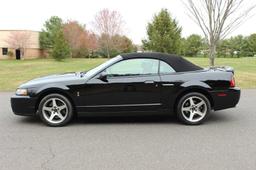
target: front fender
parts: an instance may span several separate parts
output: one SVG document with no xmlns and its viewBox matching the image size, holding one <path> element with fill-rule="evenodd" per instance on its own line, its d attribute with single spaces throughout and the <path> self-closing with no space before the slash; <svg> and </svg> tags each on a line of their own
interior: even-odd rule
<svg viewBox="0 0 256 170">
<path fill-rule="evenodd" d="M 56 84 L 47 84 L 42 86 L 41 86 L 38 88 L 36 88 L 32 89 L 31 93 L 31 97 L 38 96 L 39 96 L 43 93 L 47 92 L 48 91 L 60 91 L 66 93 L 69 89 L 70 88 L 64 85 Z"/>
<path fill-rule="evenodd" d="M 69 99 L 74 106 L 74 96 L 69 92 L 69 88 L 67 86 L 61 85 L 56 85 L 51 84 L 43 86 L 38 89 L 35 90 L 33 95 L 35 95 L 30 97 L 34 97 L 36 101 L 35 107 L 37 111 L 37 107 L 38 108 L 40 102 L 44 96 L 45 96 L 52 93 L 57 93 L 63 95 Z"/>
</svg>

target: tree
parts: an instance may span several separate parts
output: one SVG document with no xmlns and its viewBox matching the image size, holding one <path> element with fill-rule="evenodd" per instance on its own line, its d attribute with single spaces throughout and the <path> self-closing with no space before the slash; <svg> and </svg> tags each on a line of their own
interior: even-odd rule
<svg viewBox="0 0 256 170">
<path fill-rule="evenodd" d="M 39 41 L 40 41 L 40 45 L 42 49 L 47 49 L 52 57 L 58 61 L 68 57 L 70 54 L 70 48 L 64 36 L 63 23 L 62 19 L 56 16 L 54 16 L 45 22 L 44 27 L 44 28 L 40 34 Z"/>
<path fill-rule="evenodd" d="M 233 57 L 250 56 L 251 54 L 251 53 L 249 49 L 248 41 L 248 37 L 245 37 L 241 35 L 237 35 L 239 36 L 235 36 L 228 39 L 221 40 L 218 45 L 217 48 L 217 55 L 220 56 L 229 57 Z"/>
<path fill-rule="evenodd" d="M 136 47 L 134 46 L 132 42 L 128 37 L 120 35 L 116 35 L 110 38 L 111 44 L 111 48 L 109 50 L 109 54 L 111 57 L 121 53 L 127 53 L 131 52 L 136 51 Z M 104 53 L 103 54 L 107 52 L 107 48 L 106 50 L 107 45 L 103 43 L 106 43 L 106 39 L 110 37 L 105 37 L 108 36 L 103 34 L 99 39 L 98 42 L 100 47 L 100 53 Z"/>
<path fill-rule="evenodd" d="M 220 42 L 218 44 L 216 50 L 217 48 L 217 56 L 222 57 L 230 57 L 232 52 L 231 50 L 230 43 L 229 39 L 222 39 L 224 40 L 220 40 Z"/>
<path fill-rule="evenodd" d="M 115 55 L 121 53 L 127 53 L 134 52 L 136 50 L 135 47 L 132 42 L 129 38 L 125 36 L 116 35 L 112 37 L 112 39 L 114 46 L 114 53 L 116 53 L 111 55 Z"/>
<path fill-rule="evenodd" d="M 79 24 L 77 21 L 68 21 L 68 22 L 64 24 L 63 28 L 64 36 L 69 45 L 69 46 L 71 50 L 71 57 L 76 57 L 87 56 L 89 55 L 88 46 L 89 45 L 87 45 L 89 41 L 87 31 L 84 25 Z"/>
<path fill-rule="evenodd" d="M 180 43 L 180 55 L 181 55 L 185 56 L 186 54 L 186 48 L 185 50 L 186 46 L 186 38 L 182 37 Z"/>
<path fill-rule="evenodd" d="M 162 9 L 158 14 L 153 17 L 153 21 L 150 23 L 148 23 L 147 30 L 147 34 L 148 38 L 147 39 L 142 41 L 144 49 L 149 50 L 160 52 L 169 53 L 180 53 L 181 37 L 181 27 L 179 27 L 177 22 L 176 20 L 171 18 L 170 14 L 167 9 Z"/>
<path fill-rule="evenodd" d="M 115 47 L 116 49 L 123 53 L 127 53 L 132 52 L 135 50 L 135 46 L 133 44 L 132 40 L 130 39 L 126 36 L 115 35 L 113 38 L 113 43 L 114 41 Z"/>
<path fill-rule="evenodd" d="M 101 38 L 101 43 L 103 46 L 102 48 L 104 49 L 105 53 L 106 56 L 110 57 L 110 51 L 112 50 L 113 46 L 112 37 L 115 35 L 121 34 L 122 30 L 123 22 L 122 17 L 120 13 L 116 11 L 111 11 L 107 9 L 103 9 L 96 14 L 93 24 L 95 28 L 96 32 L 97 31 Z"/>
<path fill-rule="evenodd" d="M 92 56 L 94 56 L 94 52 L 98 49 L 99 45 L 98 42 L 98 38 L 96 34 L 92 32 L 88 31 L 88 48 L 91 55 Z"/>
<path fill-rule="evenodd" d="M 68 22 L 64 24 L 63 28 L 64 34 L 64 36 L 68 43 L 71 49 L 71 56 L 74 57 L 87 57 L 94 52 L 97 48 L 97 39 L 96 35 L 92 32 L 88 31 L 85 26 L 85 25 L 80 24 L 76 21 L 68 21 Z"/>
<path fill-rule="evenodd" d="M 43 49 L 51 50 L 53 47 L 56 35 L 57 37 L 60 31 L 62 31 L 63 26 L 63 22 L 62 19 L 56 16 L 54 16 L 45 22 L 44 27 L 44 28 L 40 34 L 39 40 L 40 42 L 40 47 Z"/>
<path fill-rule="evenodd" d="M 27 47 L 29 44 L 30 39 L 31 37 L 31 33 L 28 31 L 14 31 L 12 32 L 11 32 L 8 38 L 8 39 L 5 40 L 9 45 L 11 48 L 18 49 L 20 49 L 21 53 L 21 57 L 25 56 L 25 52 Z"/>
<path fill-rule="evenodd" d="M 67 40 L 69 44 L 72 49 L 77 49 L 81 48 L 85 46 L 85 42 L 87 39 L 86 31 L 85 26 L 80 24 L 76 21 L 69 21 L 63 25 L 63 30 L 65 39 Z"/>
<path fill-rule="evenodd" d="M 112 56 L 111 52 L 113 49 L 113 44 L 112 40 L 110 36 L 106 34 L 101 34 L 101 35 L 98 40 L 99 47 L 98 52 L 100 55 L 110 58 L 108 57 Z"/>
<path fill-rule="evenodd" d="M 60 32 L 57 32 L 54 38 L 54 40 L 53 44 L 54 44 L 51 52 L 50 53 L 53 58 L 58 61 L 59 61 L 66 58 L 70 56 L 70 49 L 68 44 L 64 38 L 64 35 L 62 31 L 58 31 Z"/>
<path fill-rule="evenodd" d="M 203 42 L 202 37 L 199 35 L 193 34 L 189 36 L 185 41 L 184 47 L 185 51 L 186 52 L 184 52 L 186 56 L 196 56 L 200 51 L 201 49 L 202 51 Z"/>
<path fill-rule="evenodd" d="M 216 54 L 216 49 L 217 45 L 221 39 L 223 39 L 243 23 L 248 18 L 255 7 L 254 5 L 246 9 L 243 8 L 243 3 L 244 5 L 245 0 L 187 0 L 183 2 L 187 8 L 190 16 L 197 24 L 201 29 L 204 35 L 208 45 L 209 51 L 209 57 L 210 65 L 214 67 L 214 61 Z"/>
<path fill-rule="evenodd" d="M 250 56 L 255 56 L 256 54 L 256 34 L 253 34 L 249 36 L 247 40 L 249 53 L 250 53 Z"/>
<path fill-rule="evenodd" d="M 245 37 L 241 36 L 243 35 L 237 35 L 239 36 L 231 37 L 229 40 L 230 47 L 231 51 L 231 55 L 232 57 L 234 56 L 238 57 L 246 55 L 247 42 L 246 41 Z"/>
</svg>

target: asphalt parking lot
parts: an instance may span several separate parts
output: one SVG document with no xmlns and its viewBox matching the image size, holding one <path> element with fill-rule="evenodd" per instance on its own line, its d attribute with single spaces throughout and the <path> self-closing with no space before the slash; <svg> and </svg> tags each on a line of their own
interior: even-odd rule
<svg viewBox="0 0 256 170">
<path fill-rule="evenodd" d="M 132 170 L 139 169 L 151 170 L 187 169 L 204 170 L 231 169 L 229 170 L 239 169 L 243 170 L 247 169 L 256 170 L 256 90 L 243 90 L 240 102 L 236 108 L 217 112 L 212 112 L 205 124 L 198 126 L 186 126 L 181 124 L 172 117 L 146 117 L 98 118 L 83 118 L 76 120 L 68 126 L 60 128 L 53 128 L 45 126 L 36 118 L 15 116 L 12 112 L 10 106 L 9 99 L 12 93 L 0 93 L 0 169 L 5 170 L 52 169 L 56 170 L 85 169 L 93 169 L 97 170 L 101 169 L 118 170 L 123 169 Z"/>
</svg>

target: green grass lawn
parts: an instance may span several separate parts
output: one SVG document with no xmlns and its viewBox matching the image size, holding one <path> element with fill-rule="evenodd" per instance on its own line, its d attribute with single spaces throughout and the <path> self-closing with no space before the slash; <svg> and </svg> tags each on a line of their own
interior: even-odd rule
<svg viewBox="0 0 256 170">
<path fill-rule="evenodd" d="M 84 71 L 94 67 L 95 66 L 100 64 L 107 59 L 68 59 L 64 61 L 60 62 L 55 61 L 51 59 L 34 59 L 32 60 L 23 60 L 19 61 L 13 60 L 0 60 L 0 91 L 12 91 L 16 89 L 20 84 L 37 77 L 55 73 L 59 73 L 75 71 Z M 231 66 L 235 69 L 235 73 L 236 81 L 239 86 L 243 88 L 256 88 L 256 58 L 216 58 L 216 64 L 221 66 L 226 65 Z M 189 58 L 187 59 L 199 65 L 204 67 L 208 66 L 208 58 Z"/>
</svg>

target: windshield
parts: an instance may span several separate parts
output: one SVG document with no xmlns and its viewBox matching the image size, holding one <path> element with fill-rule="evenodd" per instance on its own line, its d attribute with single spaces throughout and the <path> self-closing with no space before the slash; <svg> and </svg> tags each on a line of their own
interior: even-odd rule
<svg viewBox="0 0 256 170">
<path fill-rule="evenodd" d="M 122 58 L 119 54 L 118 56 L 111 59 L 96 67 L 92 69 L 87 72 L 86 71 L 86 76 L 93 76 L 99 72 L 102 71 L 109 66 L 118 61 L 122 59 Z"/>
</svg>

